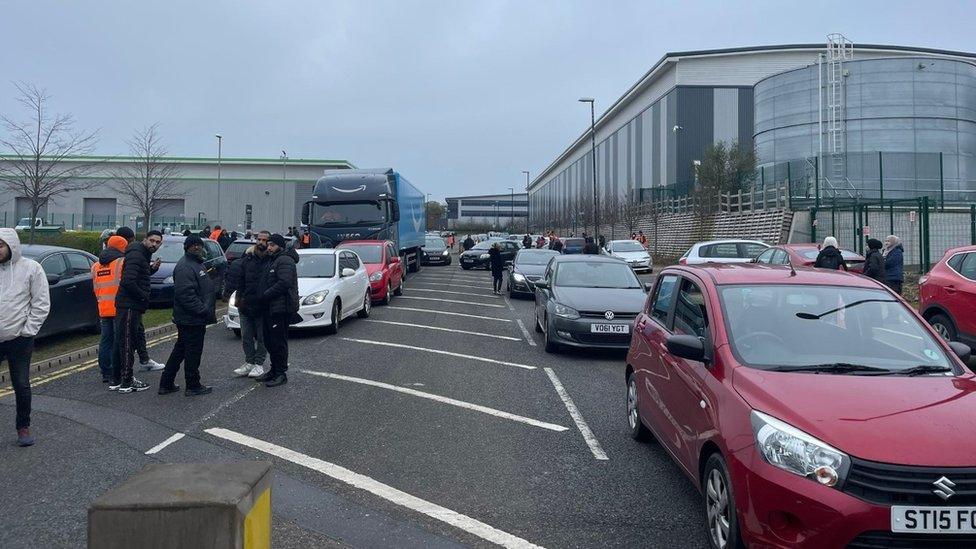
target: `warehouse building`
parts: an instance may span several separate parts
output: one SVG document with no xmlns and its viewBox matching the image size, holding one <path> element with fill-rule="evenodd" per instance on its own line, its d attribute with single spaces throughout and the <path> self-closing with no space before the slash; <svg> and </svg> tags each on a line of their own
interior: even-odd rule
<svg viewBox="0 0 976 549">
<path fill-rule="evenodd" d="M 447 206 L 447 221 L 449 229 L 480 228 L 490 227 L 496 229 L 525 227 L 528 210 L 528 194 L 524 193 L 452 197 L 446 198 Z"/>
<path fill-rule="evenodd" d="M 686 193 L 695 183 L 695 164 L 709 145 L 719 141 L 753 147 L 757 155 L 757 184 L 788 180 L 799 197 L 879 198 L 885 182 L 890 186 L 886 198 L 912 198 L 926 192 L 952 191 L 948 199 L 976 200 L 976 54 L 914 47 L 852 44 L 834 35 L 828 44 L 783 45 L 667 53 L 595 121 L 597 194 L 604 205 L 615 197 L 619 201 L 646 200 L 653 188 Z M 532 181 L 528 190 L 533 228 L 566 223 L 593 199 L 593 160 L 589 127 Z M 588 117 L 580 106 L 581 122 Z"/>
<path fill-rule="evenodd" d="M 165 160 L 178 165 L 176 193 L 161 201 L 162 207 L 151 219 L 153 227 L 194 228 L 218 224 L 230 230 L 246 231 L 250 217 L 250 227 L 282 231 L 299 224 L 301 206 L 311 198 L 315 182 L 328 170 L 355 168 L 346 160 L 231 158 L 202 158 L 170 157 Z M 41 208 L 38 216 L 47 224 L 78 230 L 99 230 L 125 225 L 143 228 L 143 221 L 137 208 L 118 191 L 118 174 L 124 166 L 140 163 L 140 159 L 131 157 L 92 157 L 73 158 L 64 162 L 89 166 L 81 180 L 89 183 L 84 190 L 72 191 L 57 197 Z M 30 216 L 30 203 L 25 197 L 11 197 L 5 202 L 0 198 L 0 226 L 13 227 L 19 220 Z M 11 157 L 0 156 L 0 164 Z"/>
</svg>

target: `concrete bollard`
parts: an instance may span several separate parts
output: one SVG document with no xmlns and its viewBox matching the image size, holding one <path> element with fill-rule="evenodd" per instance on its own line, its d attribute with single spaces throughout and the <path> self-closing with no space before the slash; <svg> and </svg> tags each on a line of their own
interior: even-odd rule
<svg viewBox="0 0 976 549">
<path fill-rule="evenodd" d="M 213 549 L 270 549 L 271 509 L 271 464 L 266 462 L 231 462 L 199 464 L 156 464 L 148 466 L 135 476 L 100 497 L 88 509 L 88 547 L 92 549 L 165 549 L 190 548 Z"/>
</svg>

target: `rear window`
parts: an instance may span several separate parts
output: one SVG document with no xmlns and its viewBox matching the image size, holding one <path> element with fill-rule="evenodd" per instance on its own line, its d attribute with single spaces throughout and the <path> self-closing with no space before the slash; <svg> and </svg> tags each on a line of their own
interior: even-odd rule
<svg viewBox="0 0 976 549">
<path fill-rule="evenodd" d="M 571 246 L 575 247 L 577 246 L 582 247 L 584 244 L 584 240 L 581 238 L 567 238 L 563 240 L 565 246 Z"/>
<path fill-rule="evenodd" d="M 707 258 L 739 258 L 739 251 L 737 243 L 716 243 L 718 244 L 713 244 L 702 246 L 699 252 L 699 256 Z"/>
<path fill-rule="evenodd" d="M 244 254 L 249 247 L 253 245 L 253 243 L 247 242 L 235 242 L 230 245 L 227 250 L 227 254 L 234 256 L 239 256 Z"/>
<path fill-rule="evenodd" d="M 364 263 L 373 264 L 377 264 L 382 262 L 382 245 L 349 245 L 347 246 L 341 246 L 341 249 L 350 250 L 356 253 L 361 258 Z"/>
</svg>

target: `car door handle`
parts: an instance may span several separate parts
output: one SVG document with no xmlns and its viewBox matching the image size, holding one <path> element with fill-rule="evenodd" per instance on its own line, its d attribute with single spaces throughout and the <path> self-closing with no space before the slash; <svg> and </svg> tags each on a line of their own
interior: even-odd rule
<svg viewBox="0 0 976 549">
<path fill-rule="evenodd" d="M 946 292 L 947 293 L 955 293 L 956 289 L 955 286 L 950 284 L 950 285 L 943 286 Z"/>
<path fill-rule="evenodd" d="M 642 319 L 637 322 L 636 327 L 638 331 L 643 331 L 646 326 L 646 319 Z"/>
</svg>

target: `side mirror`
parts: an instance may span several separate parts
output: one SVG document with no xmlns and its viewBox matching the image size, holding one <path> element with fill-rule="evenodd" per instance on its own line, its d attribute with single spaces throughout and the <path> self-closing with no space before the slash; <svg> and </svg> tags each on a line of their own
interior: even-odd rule
<svg viewBox="0 0 976 549">
<path fill-rule="evenodd" d="M 400 214 L 399 207 L 398 203 L 394 201 L 390 201 L 391 215 L 391 222 L 398 222 L 400 219 Z"/>
<path fill-rule="evenodd" d="M 544 289 L 549 289 L 550 285 L 547 281 L 541 280 L 538 281 L 534 283 L 535 288 Z"/>
<path fill-rule="evenodd" d="M 307 202 L 303 204 L 301 214 L 301 219 L 302 223 L 306 225 L 310 225 L 311 202 Z"/>
<path fill-rule="evenodd" d="M 510 260 L 505 262 L 505 267 L 512 267 L 513 263 L 514 262 Z"/>
<path fill-rule="evenodd" d="M 57 274 L 47 274 L 46 277 L 49 284 L 50 285 L 54 285 L 61 281 L 61 276 Z"/>
<path fill-rule="evenodd" d="M 346 267 L 348 268 L 343 268 L 340 275 L 342 277 L 349 277 L 354 276 L 356 271 L 353 269 Z"/>
<path fill-rule="evenodd" d="M 667 338 L 666 343 L 669 353 L 681 358 L 694 361 L 705 362 L 705 350 L 703 341 L 698 336 L 684 335 L 672 335 Z"/>
<path fill-rule="evenodd" d="M 644 286 L 644 291 L 646 292 L 650 292 L 653 288 L 654 286 L 654 282 L 645 282 L 643 286 Z"/>
<path fill-rule="evenodd" d="M 969 346 L 965 344 L 960 342 L 953 341 L 948 343 L 953 352 L 967 365 L 971 357 L 972 350 Z"/>
</svg>

